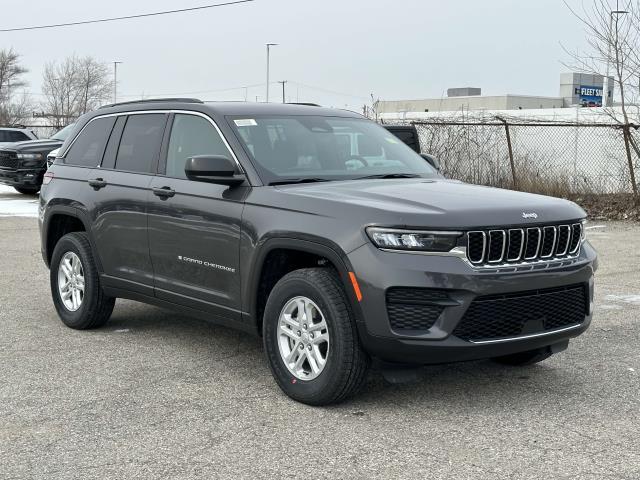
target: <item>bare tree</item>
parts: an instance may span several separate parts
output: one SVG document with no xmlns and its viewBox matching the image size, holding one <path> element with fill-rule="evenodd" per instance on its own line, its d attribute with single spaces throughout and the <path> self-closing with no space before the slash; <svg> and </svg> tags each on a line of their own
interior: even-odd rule
<svg viewBox="0 0 640 480">
<path fill-rule="evenodd" d="M 20 64 L 20 55 L 12 49 L 4 49 L 0 51 L 0 124 L 14 124 L 22 121 L 28 116 L 30 103 L 27 95 L 23 94 L 18 97 L 17 90 L 27 86 L 23 76 L 29 71 Z"/>
<path fill-rule="evenodd" d="M 45 97 L 43 107 L 51 118 L 56 127 L 61 127 L 69 123 L 81 115 L 98 107 L 108 98 L 113 85 L 107 67 L 93 58 L 71 56 L 59 63 L 54 62 L 46 64 L 43 76 L 43 93 Z"/>
<path fill-rule="evenodd" d="M 619 93 L 622 118 L 614 109 L 607 106 L 608 92 L 603 92 L 603 104 L 605 113 L 620 125 L 623 135 L 631 185 L 634 195 L 639 196 L 635 173 L 634 159 L 631 153 L 631 147 L 637 150 L 630 130 L 635 127 L 630 120 L 629 106 L 634 104 L 640 97 L 640 5 L 637 0 L 593 0 L 591 7 L 583 6 L 581 13 L 575 10 L 565 0 L 565 4 L 586 29 L 589 50 L 585 52 L 568 52 L 573 61 L 570 67 L 585 73 L 607 76 L 612 67 L 614 83 Z"/>
</svg>

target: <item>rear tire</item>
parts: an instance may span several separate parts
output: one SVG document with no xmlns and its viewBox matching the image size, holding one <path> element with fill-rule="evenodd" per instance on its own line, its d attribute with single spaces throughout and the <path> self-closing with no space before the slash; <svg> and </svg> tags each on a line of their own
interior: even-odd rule
<svg viewBox="0 0 640 480">
<path fill-rule="evenodd" d="M 516 366 L 526 366 L 535 364 L 545 360 L 553 354 L 550 347 L 543 347 L 538 349 L 532 350 L 494 358 L 492 360 L 503 365 Z"/>
<path fill-rule="evenodd" d="M 50 279 L 51 291 L 54 304 L 60 318 L 65 325 L 74 329 L 88 329 L 100 327 L 106 323 L 111 316 L 115 303 L 115 298 L 106 296 L 101 287 L 98 272 L 89 240 L 85 232 L 75 232 L 63 236 L 58 242 L 53 253 L 50 268 Z"/>
<path fill-rule="evenodd" d="M 364 383 L 370 362 L 360 343 L 353 314 L 344 290 L 336 273 L 327 268 L 306 268 L 289 273 L 278 282 L 270 293 L 265 309 L 263 325 L 263 338 L 266 355 L 273 375 L 280 388 L 292 399 L 309 405 L 320 406 L 341 402 L 358 391 Z M 303 354 L 314 357 L 301 360 L 299 367 L 294 366 Z M 310 305 L 309 310 L 305 306 L 303 314 L 295 305 Z M 289 322 L 284 335 L 282 327 L 288 320 Z M 291 362 L 286 362 L 287 354 L 293 355 Z"/>
<path fill-rule="evenodd" d="M 35 195 L 40 191 L 40 187 L 14 187 L 14 189 L 18 192 L 22 194 L 29 195 Z"/>
</svg>

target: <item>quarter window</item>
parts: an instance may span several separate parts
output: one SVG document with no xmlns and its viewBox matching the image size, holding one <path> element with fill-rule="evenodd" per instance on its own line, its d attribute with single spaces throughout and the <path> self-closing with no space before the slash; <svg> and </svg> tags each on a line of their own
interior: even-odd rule
<svg viewBox="0 0 640 480">
<path fill-rule="evenodd" d="M 101 162 L 105 147 L 115 121 L 114 117 L 97 118 L 90 122 L 79 135 L 65 156 L 64 163 L 72 165 L 93 167 L 97 167 Z"/>
<path fill-rule="evenodd" d="M 166 171 L 166 176 L 177 178 L 186 178 L 185 171 L 185 163 L 188 158 L 199 155 L 222 155 L 230 157 L 230 153 L 223 140 L 211 123 L 202 117 L 186 114 L 175 114 L 168 149 Z"/>
<path fill-rule="evenodd" d="M 119 170 L 134 172 L 151 173 L 155 170 L 155 161 L 159 153 L 166 120 L 165 114 L 140 114 L 129 116 L 123 132 L 117 154 L 115 168 Z"/>
</svg>

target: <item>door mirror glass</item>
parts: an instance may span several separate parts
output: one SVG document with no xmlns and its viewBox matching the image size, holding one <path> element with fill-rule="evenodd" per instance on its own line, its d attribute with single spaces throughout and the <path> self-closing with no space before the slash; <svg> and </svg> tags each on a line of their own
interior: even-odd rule
<svg viewBox="0 0 640 480">
<path fill-rule="evenodd" d="M 190 180 L 207 182 L 233 186 L 238 185 L 244 182 L 245 178 L 244 174 L 239 174 L 236 164 L 226 156 L 220 155 L 199 155 L 188 158 L 185 165 L 185 171 L 186 177 Z"/>
</svg>

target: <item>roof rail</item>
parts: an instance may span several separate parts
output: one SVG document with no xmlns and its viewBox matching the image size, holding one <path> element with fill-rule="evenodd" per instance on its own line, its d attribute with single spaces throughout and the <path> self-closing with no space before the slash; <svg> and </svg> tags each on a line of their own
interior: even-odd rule
<svg viewBox="0 0 640 480">
<path fill-rule="evenodd" d="M 101 106 L 100 109 L 108 108 L 116 106 L 137 104 L 142 103 L 144 104 L 149 103 L 168 102 L 191 103 L 204 103 L 202 100 L 193 98 L 158 98 L 154 99 L 145 99 L 114 103 Z"/>
<path fill-rule="evenodd" d="M 317 107 L 321 107 L 321 105 L 315 103 L 303 102 L 287 102 L 287 104 L 292 105 L 311 106 Z"/>
</svg>

